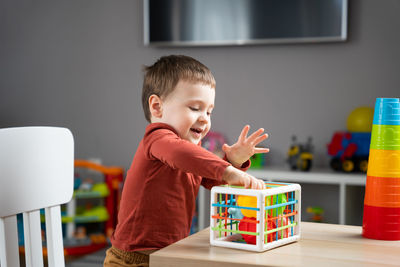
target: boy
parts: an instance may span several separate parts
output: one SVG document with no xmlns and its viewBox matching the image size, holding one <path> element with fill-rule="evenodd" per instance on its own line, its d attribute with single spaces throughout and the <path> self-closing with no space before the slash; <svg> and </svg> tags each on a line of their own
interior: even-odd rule
<svg viewBox="0 0 400 267">
<path fill-rule="evenodd" d="M 265 188 L 265 183 L 242 171 L 250 166 L 249 158 L 255 153 L 267 153 L 268 149 L 254 147 L 268 136 L 264 134 L 261 128 L 248 137 L 249 126 L 245 126 L 240 135 L 237 143 L 231 146 L 224 144 L 223 149 L 226 154 L 225 161 L 200 146 L 201 139 L 208 133 L 211 123 L 210 118 L 214 106 L 215 92 L 215 79 L 208 68 L 191 57 L 170 55 L 161 58 L 151 66 L 145 68 L 142 101 L 145 117 L 150 123 L 146 128 L 144 138 L 140 143 L 126 177 L 121 199 L 117 226 L 111 238 L 112 247 L 107 251 L 104 266 L 149 266 L 149 254 L 157 250 L 188 236 L 195 207 L 195 201 L 200 185 L 209 189 L 213 186 L 226 183 L 244 186 L 248 188 L 259 189 Z"/>
</svg>

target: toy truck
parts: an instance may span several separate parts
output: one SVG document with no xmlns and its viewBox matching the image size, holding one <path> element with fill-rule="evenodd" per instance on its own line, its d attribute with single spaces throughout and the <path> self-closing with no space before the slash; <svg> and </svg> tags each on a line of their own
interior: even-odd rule
<svg viewBox="0 0 400 267">
<path fill-rule="evenodd" d="M 292 136 L 292 143 L 288 151 L 288 156 L 287 161 L 293 171 L 298 169 L 302 171 L 308 171 L 310 170 L 312 166 L 313 156 L 312 152 L 313 152 L 312 138 L 310 137 L 308 138 L 307 143 L 299 143 L 297 142 L 297 138 L 296 136 Z"/>
<path fill-rule="evenodd" d="M 331 143 L 327 145 L 328 153 L 332 158 L 330 162 L 331 168 L 337 171 L 352 172 L 366 172 L 368 165 L 368 159 L 371 136 L 370 132 L 365 133 L 363 132 L 335 132 L 332 138 Z"/>
</svg>

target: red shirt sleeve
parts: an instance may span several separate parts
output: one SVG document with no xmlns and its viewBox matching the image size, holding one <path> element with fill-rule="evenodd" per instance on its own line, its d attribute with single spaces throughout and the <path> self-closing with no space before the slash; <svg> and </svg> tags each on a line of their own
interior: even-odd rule
<svg viewBox="0 0 400 267">
<path fill-rule="evenodd" d="M 210 190 L 214 186 L 218 186 L 223 184 L 227 184 L 223 181 L 221 182 L 206 178 L 203 178 L 201 184 L 204 187 Z M 250 167 L 252 161 L 248 160 L 247 161 L 243 163 L 240 169 L 240 170 L 245 171 Z M 226 155 L 224 156 L 224 160 L 228 162 Z"/>
<path fill-rule="evenodd" d="M 247 171 L 250 167 L 251 166 L 251 162 L 250 159 L 248 160 L 242 164 L 240 168 L 239 169 L 243 171 Z M 224 160 L 228 162 L 229 162 L 227 158 L 226 153 L 224 156 Z"/>
</svg>

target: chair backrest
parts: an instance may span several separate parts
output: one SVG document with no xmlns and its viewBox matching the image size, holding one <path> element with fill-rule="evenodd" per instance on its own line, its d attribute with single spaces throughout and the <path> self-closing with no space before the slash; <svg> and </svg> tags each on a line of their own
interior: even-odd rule
<svg viewBox="0 0 400 267">
<path fill-rule="evenodd" d="M 60 205 L 70 201 L 73 193 L 74 165 L 74 145 L 72 133 L 67 128 L 51 127 L 20 127 L 0 129 L 0 257 L 1 267 L 11 267 L 20 266 L 19 257 L 17 223 L 17 214 L 23 213 L 24 242 L 26 266 L 43 266 L 42 239 L 41 234 L 40 209 L 45 209 L 46 244 L 49 266 L 65 266 L 62 238 L 61 212 Z"/>
</svg>

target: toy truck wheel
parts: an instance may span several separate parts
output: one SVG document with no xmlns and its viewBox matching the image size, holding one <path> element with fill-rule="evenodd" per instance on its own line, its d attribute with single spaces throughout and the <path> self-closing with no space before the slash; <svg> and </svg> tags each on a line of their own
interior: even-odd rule
<svg viewBox="0 0 400 267">
<path fill-rule="evenodd" d="M 368 161 L 366 160 L 362 160 L 361 162 L 360 160 L 358 167 L 359 165 L 359 170 L 365 173 L 367 172 L 368 165 Z"/>
<path fill-rule="evenodd" d="M 343 171 L 348 172 L 352 172 L 354 169 L 355 165 L 353 161 L 351 160 L 345 160 L 344 162 L 343 160 L 342 167 Z"/>
<path fill-rule="evenodd" d="M 298 162 L 298 168 L 303 171 L 308 171 L 310 170 L 312 165 L 312 161 L 308 159 L 303 159 Z"/>
<path fill-rule="evenodd" d="M 333 170 L 338 171 L 342 170 L 342 164 L 339 158 L 334 158 L 330 161 L 330 165 Z"/>
<path fill-rule="evenodd" d="M 297 170 L 297 165 L 295 163 L 291 163 L 290 166 L 291 170 Z"/>
</svg>

